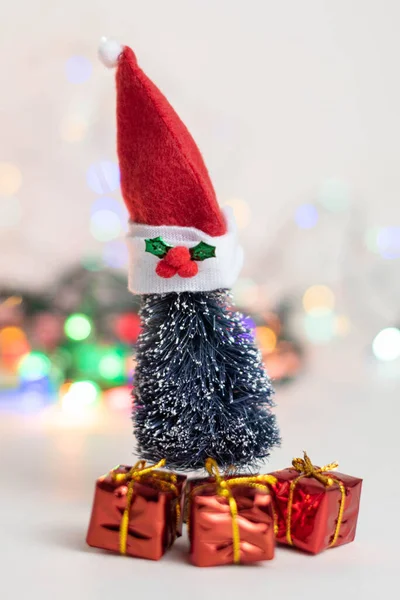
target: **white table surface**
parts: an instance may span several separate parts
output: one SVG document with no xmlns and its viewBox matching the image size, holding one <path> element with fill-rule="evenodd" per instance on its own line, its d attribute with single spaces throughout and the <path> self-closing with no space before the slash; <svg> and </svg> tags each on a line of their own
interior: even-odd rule
<svg viewBox="0 0 400 600">
<path fill-rule="evenodd" d="M 255 597 L 311 600 L 320 599 L 375 598 L 392 590 L 391 598 L 398 597 L 400 493 L 398 460 L 400 402 L 398 369 L 379 367 L 361 356 L 332 349 L 315 352 L 308 372 L 293 385 L 279 389 L 277 411 L 284 439 L 282 447 L 274 452 L 266 471 L 289 466 L 291 458 L 306 449 L 314 462 L 321 464 L 338 459 L 342 471 L 364 478 L 358 533 L 354 543 L 312 557 L 292 549 L 278 548 L 275 560 L 250 566 L 234 566 L 200 569 L 188 564 L 187 541 L 183 536 L 159 563 L 114 555 L 86 547 L 85 537 L 91 506 L 95 479 L 117 463 L 131 463 L 133 445 L 129 413 L 94 413 L 84 421 L 64 418 L 57 406 L 38 416 L 0 414 L 0 548 L 1 600 L 34 598 L 68 600 L 144 598 L 205 599 Z"/>
</svg>

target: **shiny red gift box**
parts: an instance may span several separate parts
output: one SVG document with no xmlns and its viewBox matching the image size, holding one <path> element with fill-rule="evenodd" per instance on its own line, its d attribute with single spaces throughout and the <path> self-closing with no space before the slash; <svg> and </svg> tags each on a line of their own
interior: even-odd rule
<svg viewBox="0 0 400 600">
<path fill-rule="evenodd" d="M 277 542 L 294 546 L 310 553 L 316 554 L 330 547 L 336 547 L 353 541 L 355 537 L 362 484 L 362 479 L 347 475 L 331 470 L 336 464 L 320 468 L 314 467 L 305 453 L 305 459 L 297 459 L 293 461 L 294 467 L 270 473 L 277 479 L 277 483 L 271 486 L 271 491 L 277 523 Z"/>
<path fill-rule="evenodd" d="M 272 500 L 268 486 L 277 481 L 269 475 L 261 476 L 221 475 L 214 459 L 208 458 L 205 465 L 210 477 L 205 480 L 192 480 L 188 485 L 191 490 L 189 496 L 189 516 L 188 523 L 190 543 L 190 558 L 194 565 L 204 567 L 238 563 L 251 563 L 264 560 L 269 560 L 274 557 L 275 539 Z"/>
<path fill-rule="evenodd" d="M 194 477 L 188 478 L 185 484 L 184 501 L 183 522 L 187 523 L 189 515 L 189 499 L 197 487 L 202 486 L 206 484 L 210 484 L 215 483 L 215 476 L 210 476 L 206 477 Z M 242 477 L 245 475 L 231 474 L 224 474 L 223 478 L 226 480 L 231 479 L 235 477 Z"/>
<path fill-rule="evenodd" d="M 155 470 L 141 476 L 136 474 L 136 479 L 131 486 L 129 474 L 132 469 L 127 466 L 120 466 L 97 480 L 91 517 L 87 535 L 87 543 L 91 546 L 137 557 L 158 560 L 172 544 L 182 528 L 183 488 L 186 480 L 186 476 Z M 124 516 L 126 516 L 124 541 L 122 537 L 122 529 L 124 525 Z"/>
<path fill-rule="evenodd" d="M 198 488 L 194 490 L 190 502 L 189 524 L 190 528 L 190 555 L 191 561 L 194 565 L 204 567 L 231 564 L 235 562 L 234 558 L 232 516 L 228 499 L 217 494 L 213 484 L 204 489 Z M 249 563 L 273 559 L 275 543 L 271 498 L 269 493 L 243 485 L 230 489 L 237 505 L 237 521 L 239 536 L 239 558 L 238 563 Z"/>
</svg>

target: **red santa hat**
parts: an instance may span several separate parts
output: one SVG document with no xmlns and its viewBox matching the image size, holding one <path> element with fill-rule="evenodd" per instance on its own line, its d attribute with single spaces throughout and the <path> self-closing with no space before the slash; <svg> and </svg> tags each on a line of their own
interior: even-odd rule
<svg viewBox="0 0 400 600">
<path fill-rule="evenodd" d="M 130 215 L 130 226 L 127 238 L 130 256 L 129 267 L 129 290 L 139 294 L 191 291 L 206 291 L 233 286 L 242 265 L 242 250 L 237 242 L 233 215 L 227 211 L 221 211 L 204 161 L 190 133 L 161 92 L 139 67 L 133 50 L 102 37 L 99 49 L 99 55 L 103 63 L 110 68 L 116 66 L 117 108 L 117 142 L 122 194 Z"/>
</svg>

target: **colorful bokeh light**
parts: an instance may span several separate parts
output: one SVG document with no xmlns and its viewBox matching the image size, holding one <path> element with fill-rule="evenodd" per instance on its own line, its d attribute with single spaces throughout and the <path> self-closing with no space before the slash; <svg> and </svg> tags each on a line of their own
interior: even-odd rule
<svg viewBox="0 0 400 600">
<path fill-rule="evenodd" d="M 86 178 L 89 188 L 97 194 L 108 194 L 118 189 L 120 184 L 120 173 L 118 164 L 109 160 L 103 160 L 91 165 L 88 170 Z"/>
<path fill-rule="evenodd" d="M 389 327 L 380 331 L 374 339 L 372 345 L 372 349 L 375 356 L 378 360 L 385 361 L 392 361 L 398 359 L 400 356 L 400 329 L 393 327 Z"/>
<path fill-rule="evenodd" d="M 71 83 L 80 84 L 86 82 L 90 77 L 93 71 L 93 67 L 91 61 L 85 56 L 76 55 L 70 57 L 67 61 L 65 65 L 65 72 L 67 80 Z"/>
<path fill-rule="evenodd" d="M 103 249 L 103 260 L 105 264 L 109 267 L 117 269 L 125 267 L 128 263 L 128 250 L 125 242 L 121 241 L 113 241 L 106 244 Z"/>
<path fill-rule="evenodd" d="M 78 345 L 74 353 L 74 359 L 77 367 L 84 377 L 95 378 L 98 374 L 98 366 L 102 355 L 103 355 L 101 347 L 91 343 L 87 343 Z"/>
<path fill-rule="evenodd" d="M 307 289 L 303 296 L 303 305 L 304 309 L 307 313 L 320 315 L 325 312 L 328 313 L 333 310 L 335 303 L 335 297 L 333 292 L 327 285 L 313 285 Z"/>
<path fill-rule="evenodd" d="M 336 323 L 334 314 L 324 311 L 320 313 L 314 312 L 305 316 L 304 324 L 306 335 L 310 341 L 316 344 L 325 344 L 331 341 L 335 335 L 335 327 Z"/>
<path fill-rule="evenodd" d="M 256 336 L 262 352 L 269 353 L 275 349 L 277 341 L 277 337 L 275 332 L 271 328 L 264 326 L 260 326 L 256 328 Z"/>
<path fill-rule="evenodd" d="M 6 162 L 0 162 L 0 195 L 7 196 L 13 195 L 18 192 L 21 186 L 22 182 L 22 177 L 20 169 L 16 165 L 12 163 Z"/>
<path fill-rule="evenodd" d="M 364 236 L 364 242 L 368 250 L 373 253 L 378 254 L 379 254 L 379 250 L 377 241 L 378 239 L 379 232 L 379 228 L 374 227 L 376 228 L 369 228 L 365 231 Z"/>
<path fill-rule="evenodd" d="M 104 379 L 109 380 L 113 380 L 121 378 L 124 374 L 125 370 L 125 363 L 124 358 L 114 351 L 110 351 L 103 356 L 100 361 L 98 367 L 99 373 Z"/>
<path fill-rule="evenodd" d="M 238 229 L 242 229 L 246 228 L 249 224 L 251 220 L 251 210 L 249 204 L 244 200 L 238 198 L 234 198 L 225 202 L 224 205 L 231 207 L 235 217 L 235 219 Z"/>
<path fill-rule="evenodd" d="M 26 335 L 24 331 L 20 328 L 15 326 L 9 326 L 0 330 L 0 346 L 7 346 L 13 342 L 24 341 L 26 340 Z"/>
<path fill-rule="evenodd" d="M 105 401 L 112 410 L 120 411 L 130 411 L 132 407 L 132 402 L 131 389 L 125 385 L 121 387 L 116 387 L 109 390 L 104 394 Z"/>
<path fill-rule="evenodd" d="M 378 230 L 377 241 L 377 247 L 379 252 L 382 257 L 389 260 L 394 259 L 400 258 L 400 227 L 385 227 Z"/>
<path fill-rule="evenodd" d="M 118 215 L 121 220 L 128 220 L 128 212 L 124 204 L 120 201 L 112 197 L 107 196 L 103 196 L 98 198 L 92 203 L 91 208 L 91 214 L 92 216 L 99 211 L 104 210 L 110 211 Z"/>
<path fill-rule="evenodd" d="M 118 237 L 121 233 L 121 219 L 117 214 L 109 210 L 99 210 L 92 215 L 90 222 L 90 231 L 95 239 L 102 242 L 108 242 Z"/>
<path fill-rule="evenodd" d="M 299 228 L 304 229 L 308 229 L 312 228 L 317 224 L 318 220 L 318 212 L 316 207 L 312 204 L 303 204 L 297 208 L 295 215 L 295 221 Z"/>
<path fill-rule="evenodd" d="M 347 316 L 343 315 L 339 315 L 336 317 L 335 324 L 335 332 L 338 336 L 343 337 L 344 337 L 349 334 L 351 328 L 351 324 L 349 319 Z"/>
<path fill-rule="evenodd" d="M 51 368 L 51 363 L 48 357 L 44 354 L 39 352 L 33 351 L 22 357 L 18 365 L 18 374 L 21 379 L 27 381 L 33 381 L 41 379 L 49 375 Z"/>
<path fill-rule="evenodd" d="M 347 210 L 350 204 L 350 195 L 349 186 L 343 181 L 336 179 L 328 179 L 321 186 L 318 198 L 321 205 L 326 209 L 332 212 L 341 212 Z"/>
<path fill-rule="evenodd" d="M 63 140 L 70 143 L 78 142 L 82 140 L 85 136 L 87 131 L 88 125 L 87 120 L 83 116 L 75 114 L 71 114 L 63 118 L 60 124 L 60 135 Z"/>
<path fill-rule="evenodd" d="M 100 397 L 100 388 L 95 382 L 89 380 L 85 381 L 79 381 L 73 382 L 70 386 L 66 388 L 66 393 L 63 394 L 61 400 L 62 410 L 69 415 L 74 416 L 80 416 L 95 405 Z"/>
<path fill-rule="evenodd" d="M 80 341 L 88 338 L 91 333 L 92 329 L 92 324 L 90 318 L 83 314 L 78 313 L 70 315 L 65 322 L 64 329 L 66 336 L 72 340 L 76 341 Z"/>
<path fill-rule="evenodd" d="M 115 324 L 115 331 L 119 339 L 123 342 L 128 343 L 135 343 L 139 335 L 141 326 L 140 322 L 140 318 L 137 314 L 131 313 L 125 313 L 117 317 Z"/>
</svg>

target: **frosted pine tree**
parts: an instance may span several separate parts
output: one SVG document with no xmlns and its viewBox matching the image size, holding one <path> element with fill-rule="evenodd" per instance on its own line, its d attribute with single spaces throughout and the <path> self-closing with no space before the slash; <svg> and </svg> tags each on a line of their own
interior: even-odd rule
<svg viewBox="0 0 400 600">
<path fill-rule="evenodd" d="M 261 363 L 261 356 L 254 344 L 252 334 L 245 324 L 243 316 L 230 308 L 230 293 L 218 290 L 213 292 L 195 293 L 187 292 L 144 296 L 141 312 L 143 331 L 138 340 L 137 361 L 134 394 L 134 421 L 139 455 L 153 461 L 166 457 L 169 466 L 179 469 L 196 469 L 202 467 L 207 457 L 212 456 L 222 466 L 253 466 L 268 456 L 271 448 L 280 441 L 275 417 L 271 412 L 273 389 Z"/>
</svg>

